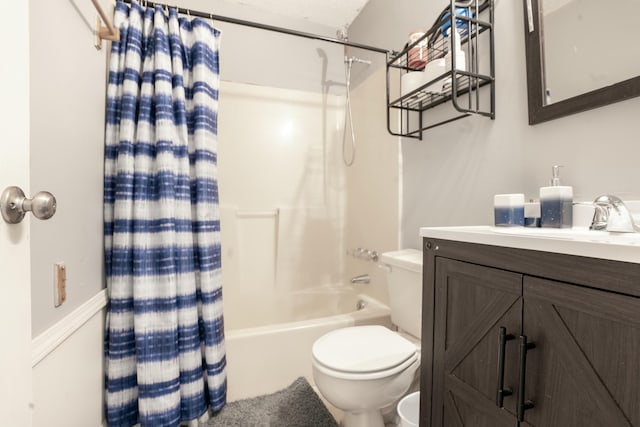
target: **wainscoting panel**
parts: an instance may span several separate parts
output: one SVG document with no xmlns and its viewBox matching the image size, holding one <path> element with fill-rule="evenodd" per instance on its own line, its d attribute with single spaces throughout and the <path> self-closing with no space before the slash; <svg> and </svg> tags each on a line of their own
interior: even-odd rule
<svg viewBox="0 0 640 427">
<path fill-rule="evenodd" d="M 32 340 L 33 390 L 33 402 L 32 423 L 33 427 L 42 426 L 97 427 L 103 425 L 103 335 L 105 319 L 106 291 L 102 291 L 52 327 Z"/>
</svg>

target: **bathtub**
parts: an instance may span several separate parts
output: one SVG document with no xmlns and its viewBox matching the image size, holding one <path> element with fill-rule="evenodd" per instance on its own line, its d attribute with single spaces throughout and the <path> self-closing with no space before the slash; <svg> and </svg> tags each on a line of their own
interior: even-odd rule
<svg viewBox="0 0 640 427">
<path fill-rule="evenodd" d="M 304 376 L 313 385 L 311 369 L 311 346 L 317 338 L 334 329 L 355 325 L 378 324 L 391 327 L 389 307 L 365 295 L 360 294 L 351 286 L 335 286 L 314 288 L 277 297 L 270 297 L 267 302 L 262 298 L 251 298 L 255 303 L 234 304 L 238 312 L 225 308 L 225 330 L 227 359 L 228 401 L 236 400 L 274 392 L 290 385 L 297 377 Z"/>
</svg>

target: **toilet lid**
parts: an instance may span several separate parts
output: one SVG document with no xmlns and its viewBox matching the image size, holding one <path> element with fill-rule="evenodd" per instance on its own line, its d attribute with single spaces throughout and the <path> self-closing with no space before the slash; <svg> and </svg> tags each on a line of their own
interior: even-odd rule
<svg viewBox="0 0 640 427">
<path fill-rule="evenodd" d="M 318 362 L 331 369 L 338 371 L 356 373 L 365 373 L 386 370 L 396 367 L 416 355 L 417 348 L 414 344 L 397 334 L 382 326 L 373 325 L 344 328 L 327 333 L 316 341 L 312 348 L 312 355 Z"/>
</svg>

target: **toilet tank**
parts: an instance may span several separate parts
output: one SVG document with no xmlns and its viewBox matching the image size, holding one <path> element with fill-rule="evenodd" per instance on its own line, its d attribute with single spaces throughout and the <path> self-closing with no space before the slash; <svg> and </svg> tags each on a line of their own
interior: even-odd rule
<svg viewBox="0 0 640 427">
<path fill-rule="evenodd" d="M 380 259 L 387 272 L 387 282 L 389 297 L 392 323 L 402 330 L 417 338 L 421 338 L 422 306 L 422 252 L 414 249 L 406 249 L 397 251 L 382 253 Z"/>
</svg>

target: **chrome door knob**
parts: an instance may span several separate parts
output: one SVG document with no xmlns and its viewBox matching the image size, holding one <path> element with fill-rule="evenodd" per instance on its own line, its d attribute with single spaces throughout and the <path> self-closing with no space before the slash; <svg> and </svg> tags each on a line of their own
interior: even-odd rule
<svg viewBox="0 0 640 427">
<path fill-rule="evenodd" d="M 44 191 L 38 192 L 32 199 L 28 199 L 19 187 L 12 186 L 6 188 L 0 196 L 0 211 L 4 220 L 8 223 L 12 224 L 16 224 L 21 222 L 27 212 L 31 211 L 36 218 L 43 220 L 51 218 L 56 213 L 57 203 L 55 198 L 51 193 Z"/>
</svg>

